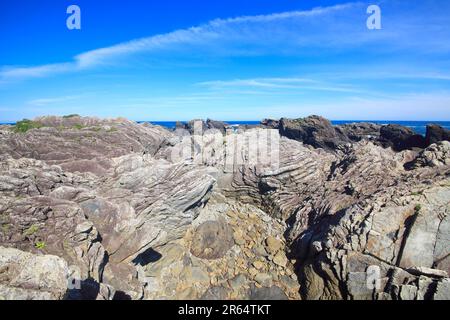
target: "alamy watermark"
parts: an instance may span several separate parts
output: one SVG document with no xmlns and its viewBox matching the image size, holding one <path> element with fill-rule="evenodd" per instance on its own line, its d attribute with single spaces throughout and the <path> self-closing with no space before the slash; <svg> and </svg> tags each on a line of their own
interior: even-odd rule
<svg viewBox="0 0 450 320">
<path fill-rule="evenodd" d="M 237 127 L 229 126 L 225 128 L 225 133 L 217 129 L 204 129 L 203 122 L 199 120 L 194 122 L 191 132 L 185 129 L 178 129 L 175 131 L 177 140 L 171 152 L 170 157 L 172 162 L 189 161 L 199 164 L 218 166 L 222 167 L 225 172 L 234 172 L 243 166 L 250 167 L 259 167 L 271 170 L 278 170 L 280 163 L 280 136 L 278 130 L 271 129 L 259 130 L 260 129 L 241 130 Z"/>
<path fill-rule="evenodd" d="M 367 9 L 367 14 L 371 15 L 368 17 L 366 25 L 369 30 L 378 30 L 382 29 L 381 20 L 381 10 L 379 6 L 377 5 L 370 5 Z"/>
<path fill-rule="evenodd" d="M 380 267 L 375 265 L 372 265 L 367 268 L 366 273 L 366 285 L 367 289 L 372 290 L 380 290 L 381 286 L 381 271 Z"/>
<path fill-rule="evenodd" d="M 67 288 L 70 290 L 80 290 L 81 288 L 81 271 L 79 267 L 74 265 L 72 265 L 68 267 L 69 270 L 67 280 Z"/>
<path fill-rule="evenodd" d="M 81 30 L 81 8 L 77 5 L 71 5 L 67 7 L 66 13 L 70 15 L 66 21 L 66 25 L 69 30 Z M 367 19 L 366 25 L 369 30 L 378 30 L 382 29 L 381 22 L 381 8 L 377 5 L 370 5 L 367 9 L 367 14 L 371 15 Z"/>
<path fill-rule="evenodd" d="M 81 28 L 81 10 L 79 6 L 77 5 L 71 5 L 66 9 L 67 14 L 70 14 L 66 21 L 66 25 L 69 30 L 80 30 Z"/>
</svg>

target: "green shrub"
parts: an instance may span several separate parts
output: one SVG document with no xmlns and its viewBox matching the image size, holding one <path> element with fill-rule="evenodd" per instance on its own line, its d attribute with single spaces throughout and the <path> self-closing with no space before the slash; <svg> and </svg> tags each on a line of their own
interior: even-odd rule
<svg viewBox="0 0 450 320">
<path fill-rule="evenodd" d="M 414 209 L 415 213 L 417 214 L 421 211 L 422 207 L 421 204 L 417 204 Z"/>
<path fill-rule="evenodd" d="M 76 124 L 72 127 L 75 129 L 80 130 L 84 128 L 86 126 L 84 126 L 80 124 Z"/>
<path fill-rule="evenodd" d="M 25 230 L 23 233 L 24 236 L 30 236 L 34 234 L 39 230 L 39 226 L 37 225 L 32 225 L 32 226 Z"/>
<path fill-rule="evenodd" d="M 66 119 L 77 117 L 80 117 L 80 115 L 76 114 L 71 114 L 67 115 L 64 115 L 63 118 Z"/>
<path fill-rule="evenodd" d="M 39 241 L 35 243 L 35 247 L 40 250 L 44 249 L 46 247 L 46 243 L 42 241 Z"/>
<path fill-rule="evenodd" d="M 9 224 L 3 224 L 1 227 L 2 232 L 5 234 L 7 234 L 10 230 L 11 225 Z"/>
<path fill-rule="evenodd" d="M 28 131 L 28 130 L 41 128 L 42 126 L 40 123 L 36 122 L 26 119 L 23 120 L 18 122 L 17 122 L 15 126 L 15 131 L 19 133 L 24 133 Z"/>
</svg>

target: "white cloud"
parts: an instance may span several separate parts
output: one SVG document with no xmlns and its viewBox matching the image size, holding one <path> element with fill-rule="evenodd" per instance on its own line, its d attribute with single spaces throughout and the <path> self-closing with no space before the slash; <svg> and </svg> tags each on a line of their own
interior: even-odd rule
<svg viewBox="0 0 450 320">
<path fill-rule="evenodd" d="M 46 77 L 46 76 L 70 71 L 74 69 L 75 65 L 74 63 L 59 63 L 55 64 L 51 64 L 39 66 L 29 67 L 3 67 L 0 73 L 0 81 L 28 78 Z"/>
<path fill-rule="evenodd" d="M 35 99 L 28 101 L 28 105 L 37 106 L 45 106 L 53 104 L 66 102 L 76 100 L 82 97 L 81 95 L 75 95 L 71 96 L 54 97 L 50 98 L 43 98 Z"/>
<path fill-rule="evenodd" d="M 260 112 L 274 118 L 285 117 L 301 117 L 313 114 L 319 114 L 329 119 L 336 120 L 392 120 L 396 121 L 400 120 L 411 121 L 450 121 L 450 116 L 448 112 L 448 107 L 450 104 L 450 92 L 433 92 L 435 93 L 413 94 L 409 94 L 387 99 L 366 99 L 357 97 L 353 98 L 336 99 L 335 101 L 326 103 L 323 102 L 319 103 L 313 101 L 288 104 L 275 104 L 260 110 Z"/>
<path fill-rule="evenodd" d="M 367 2 L 357 2 L 327 7 L 320 7 L 305 11 L 294 11 L 264 15 L 246 16 L 224 19 L 216 19 L 201 25 L 171 32 L 133 40 L 108 47 L 92 50 L 76 55 L 72 61 L 38 66 L 4 67 L 0 69 L 0 83 L 12 80 L 43 77 L 61 73 L 81 71 L 94 68 L 100 65 L 114 65 L 122 58 L 137 54 L 149 54 L 164 53 L 166 57 L 172 54 L 182 54 L 188 57 L 194 54 L 217 56 L 289 54 L 296 56 L 309 52 L 316 54 L 333 51 L 342 52 L 366 45 L 371 46 L 369 50 L 413 50 L 414 53 L 439 51 L 447 53 L 450 49 L 448 38 L 450 34 L 449 26 L 444 23 L 446 16 L 445 9 L 450 8 L 449 4 L 441 4 L 442 10 L 428 13 L 426 9 L 433 6 L 433 1 L 425 0 L 416 5 L 398 7 L 396 1 L 383 1 L 383 30 L 374 32 L 367 30 L 365 23 Z M 389 10 L 391 2 L 394 10 Z"/>
<path fill-rule="evenodd" d="M 240 89 L 253 88 L 272 90 L 288 90 L 305 91 L 326 91 L 335 92 L 358 93 L 362 93 L 363 91 L 352 86 L 343 84 L 335 85 L 312 79 L 304 78 L 256 78 L 252 79 L 237 79 L 224 81 L 220 80 L 203 82 L 197 83 L 197 85 L 206 87 L 213 90 L 222 90 L 230 88 Z"/>
</svg>

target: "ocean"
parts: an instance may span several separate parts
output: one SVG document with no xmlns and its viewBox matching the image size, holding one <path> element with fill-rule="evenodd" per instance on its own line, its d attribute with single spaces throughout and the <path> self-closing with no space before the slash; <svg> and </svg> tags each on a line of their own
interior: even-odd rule
<svg viewBox="0 0 450 320">
<path fill-rule="evenodd" d="M 374 123 L 382 125 L 393 124 L 398 124 L 410 128 L 414 131 L 419 134 L 425 135 L 426 131 L 426 126 L 429 124 L 436 124 L 441 126 L 446 129 L 450 130 L 450 121 L 397 121 L 375 120 L 377 121 L 369 120 L 332 120 L 332 125 L 339 125 L 355 123 L 366 122 Z M 177 121 L 137 121 L 138 123 L 142 123 L 146 122 L 165 127 L 169 129 L 174 129 Z M 256 125 L 260 123 L 260 121 L 224 121 L 231 125 Z M 0 125 L 8 124 L 9 125 L 13 125 L 16 123 L 0 123 Z"/>
<path fill-rule="evenodd" d="M 393 124 L 398 124 L 410 128 L 414 131 L 419 134 L 425 135 L 426 131 L 426 126 L 429 124 L 436 124 L 450 130 L 450 121 L 389 121 L 379 120 L 375 121 L 359 120 L 340 120 L 336 121 L 331 121 L 333 125 L 339 125 L 355 123 L 366 122 L 374 123 L 382 125 Z M 176 121 L 139 121 L 139 123 L 148 122 L 153 124 L 158 125 L 171 129 L 175 128 Z M 231 125 L 255 125 L 260 123 L 260 121 L 224 121 Z"/>
</svg>

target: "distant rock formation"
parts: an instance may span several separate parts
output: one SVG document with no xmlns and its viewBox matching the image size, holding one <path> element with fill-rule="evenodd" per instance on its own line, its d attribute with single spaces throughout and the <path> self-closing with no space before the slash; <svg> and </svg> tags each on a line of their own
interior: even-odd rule
<svg viewBox="0 0 450 320">
<path fill-rule="evenodd" d="M 432 124 L 427 126 L 426 139 L 426 145 L 428 146 L 432 144 L 437 143 L 441 141 L 450 141 L 450 130 L 445 129 L 438 125 Z"/>
<path fill-rule="evenodd" d="M 293 120 L 282 118 L 279 123 L 280 134 L 288 138 L 303 142 L 317 148 L 329 149 L 334 150 L 339 147 L 344 145 L 350 141 L 347 136 L 346 136 L 334 128 L 330 121 L 324 118 L 317 116 L 311 116 L 306 118 Z"/>
<path fill-rule="evenodd" d="M 309 117 L 297 119 L 288 119 L 284 118 L 279 120 L 265 119 L 259 124 L 263 128 L 278 129 L 281 135 L 304 143 L 314 147 L 333 151 L 349 142 L 357 142 L 363 140 L 371 141 L 375 144 L 398 151 L 417 149 L 423 149 L 434 143 L 445 140 L 450 141 L 450 130 L 445 129 L 438 125 L 427 125 L 426 137 L 416 133 L 409 128 L 396 124 L 381 125 L 364 122 L 333 126 L 328 120 L 318 116 L 309 116 Z"/>
<path fill-rule="evenodd" d="M 426 148 L 426 143 L 425 139 L 422 135 L 416 134 L 410 129 L 402 126 L 393 124 L 389 124 L 380 128 L 380 136 L 379 141 L 383 147 L 392 147 L 394 150 L 399 151 L 416 148 Z"/>
<path fill-rule="evenodd" d="M 192 120 L 186 123 L 178 122 L 177 121 L 175 129 L 181 129 L 188 130 L 191 134 L 194 133 L 194 126 L 196 122 L 201 124 L 200 129 L 203 131 L 210 129 L 216 129 L 220 131 L 220 132 L 224 134 L 226 132 L 226 128 L 230 126 L 225 122 L 208 119 L 204 121 L 200 119 L 196 119 L 198 120 Z"/>
</svg>

